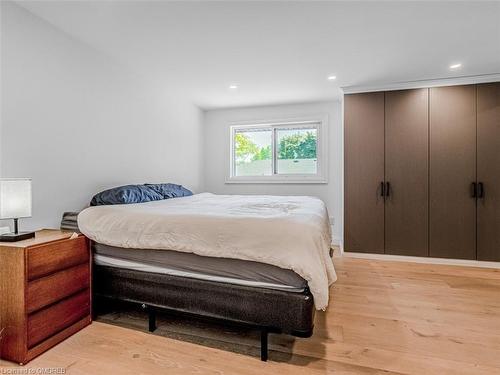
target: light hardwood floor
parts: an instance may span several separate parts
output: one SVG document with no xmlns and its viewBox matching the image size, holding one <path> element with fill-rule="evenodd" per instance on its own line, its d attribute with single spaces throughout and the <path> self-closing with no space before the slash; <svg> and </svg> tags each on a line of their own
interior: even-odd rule
<svg viewBox="0 0 500 375">
<path fill-rule="evenodd" d="M 93 324 L 28 364 L 27 368 L 52 367 L 64 367 L 67 374 L 221 374 L 393 374 L 500 374 L 500 270 L 343 258 L 334 258 L 339 280 L 331 289 L 331 305 L 326 313 L 320 312 L 317 316 L 314 336 L 309 339 L 295 339 L 288 336 L 270 335 L 270 362 L 264 363 L 258 359 L 258 337 L 251 332 L 243 333 L 211 326 L 190 325 L 186 322 L 170 322 L 163 317 L 156 335 L 143 332 L 148 322 L 130 315 L 127 320 L 122 316 L 107 317 L 115 323 L 133 326 L 135 330 L 98 322 Z M 0 361 L 0 375 L 4 367 L 15 365 Z"/>
</svg>

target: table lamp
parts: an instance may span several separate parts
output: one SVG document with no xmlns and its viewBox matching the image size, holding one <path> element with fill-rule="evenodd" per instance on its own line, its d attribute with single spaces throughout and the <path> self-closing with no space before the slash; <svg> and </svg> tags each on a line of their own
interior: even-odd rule
<svg viewBox="0 0 500 375">
<path fill-rule="evenodd" d="M 0 235 L 0 241 L 11 242 L 23 240 L 35 237 L 35 232 L 19 232 L 18 221 L 19 218 L 24 218 L 31 217 L 32 199 L 31 179 L 25 178 L 2 178 L 0 181 L 0 219 L 14 219 L 14 232 Z"/>
</svg>

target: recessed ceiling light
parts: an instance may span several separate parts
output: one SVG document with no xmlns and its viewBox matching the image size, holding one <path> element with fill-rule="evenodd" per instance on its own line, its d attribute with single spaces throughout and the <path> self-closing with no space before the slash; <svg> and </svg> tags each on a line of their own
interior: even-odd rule
<svg viewBox="0 0 500 375">
<path fill-rule="evenodd" d="M 448 67 L 451 69 L 457 69 L 461 67 L 463 65 L 460 63 L 455 63 L 457 64 L 453 64 Z"/>
<path fill-rule="evenodd" d="M 239 87 L 235 84 L 231 84 L 229 87 L 229 89 L 236 89 Z"/>
<path fill-rule="evenodd" d="M 335 80 L 337 77 L 335 75 L 331 75 L 330 77 L 329 75 L 327 79 L 331 81 Z"/>
</svg>

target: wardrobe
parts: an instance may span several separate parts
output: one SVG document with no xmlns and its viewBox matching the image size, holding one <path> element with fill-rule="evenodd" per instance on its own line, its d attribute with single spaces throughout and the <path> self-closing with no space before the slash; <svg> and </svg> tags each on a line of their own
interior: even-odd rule
<svg viewBox="0 0 500 375">
<path fill-rule="evenodd" d="M 349 94 L 344 96 L 344 229 L 344 251 L 494 261 L 500 261 L 500 82 L 482 84 L 411 89 L 405 90 Z"/>
</svg>

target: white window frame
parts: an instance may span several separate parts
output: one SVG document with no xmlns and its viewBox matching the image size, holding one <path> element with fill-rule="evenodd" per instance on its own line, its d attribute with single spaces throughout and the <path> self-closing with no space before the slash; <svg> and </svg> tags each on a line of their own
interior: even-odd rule
<svg viewBox="0 0 500 375">
<path fill-rule="evenodd" d="M 295 183 L 304 183 L 317 184 L 328 183 L 328 152 L 327 148 L 328 142 L 328 115 L 324 115 L 306 116 L 295 118 L 237 122 L 230 124 L 229 170 L 226 179 L 226 183 Z M 277 158 L 276 151 L 276 130 L 282 128 L 298 127 L 310 128 L 313 123 L 317 130 L 317 174 L 277 174 L 275 165 Z M 269 176 L 235 176 L 235 149 L 234 140 L 236 132 L 252 128 L 265 129 L 269 129 L 273 131 L 272 140 L 272 168 L 273 174 Z"/>
</svg>

